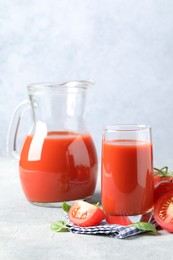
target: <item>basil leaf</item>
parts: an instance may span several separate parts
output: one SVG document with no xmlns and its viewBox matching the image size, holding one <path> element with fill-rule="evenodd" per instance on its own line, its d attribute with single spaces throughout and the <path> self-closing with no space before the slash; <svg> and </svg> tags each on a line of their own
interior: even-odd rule
<svg viewBox="0 0 173 260">
<path fill-rule="evenodd" d="M 91 205 L 98 207 L 99 207 L 99 202 L 96 203 Z"/>
<path fill-rule="evenodd" d="M 145 231 L 150 231 L 155 234 L 157 234 L 157 230 L 156 229 L 152 224 L 144 222 L 137 222 L 130 225 L 133 226 L 140 230 Z"/>
<path fill-rule="evenodd" d="M 62 208 L 64 212 L 68 213 L 70 209 L 70 205 L 69 205 L 64 201 L 62 204 Z"/>
<path fill-rule="evenodd" d="M 67 225 L 66 227 L 66 222 L 62 221 L 58 221 L 51 224 L 51 230 L 55 232 L 68 232 Z"/>
</svg>

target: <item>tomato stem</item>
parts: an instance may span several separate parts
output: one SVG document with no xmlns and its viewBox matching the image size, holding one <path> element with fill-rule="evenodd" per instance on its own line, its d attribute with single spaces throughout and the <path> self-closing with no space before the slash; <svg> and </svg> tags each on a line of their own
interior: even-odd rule
<svg viewBox="0 0 173 260">
<path fill-rule="evenodd" d="M 158 176 L 163 178 L 167 176 L 168 177 L 173 177 L 173 172 L 168 172 L 168 166 L 166 166 L 160 169 L 155 167 L 154 169 L 156 172 L 155 171 L 154 176 Z"/>
</svg>

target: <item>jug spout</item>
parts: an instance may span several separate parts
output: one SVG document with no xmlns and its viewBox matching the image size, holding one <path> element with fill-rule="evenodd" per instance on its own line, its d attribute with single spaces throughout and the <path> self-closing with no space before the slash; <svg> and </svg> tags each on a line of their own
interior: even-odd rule
<svg viewBox="0 0 173 260">
<path fill-rule="evenodd" d="M 85 80 L 77 81 L 79 80 L 74 80 L 72 81 L 67 81 L 67 82 L 60 84 L 63 86 L 72 87 L 76 87 L 87 88 L 91 85 L 95 84 L 96 83 L 92 80 Z"/>
</svg>

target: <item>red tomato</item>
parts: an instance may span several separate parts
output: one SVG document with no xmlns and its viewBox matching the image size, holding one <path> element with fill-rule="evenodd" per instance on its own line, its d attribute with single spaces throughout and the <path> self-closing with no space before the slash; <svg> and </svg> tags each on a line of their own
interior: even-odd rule
<svg viewBox="0 0 173 260">
<path fill-rule="evenodd" d="M 154 209 L 154 217 L 157 223 L 164 229 L 172 233 L 173 231 L 173 191 L 169 192 L 168 192 L 161 196 L 156 203 Z"/>
<path fill-rule="evenodd" d="M 84 227 L 93 226 L 98 225 L 105 217 L 105 215 L 103 211 L 98 207 L 86 202 L 82 201 L 76 201 L 70 208 L 69 213 L 69 217 L 70 221 L 76 225 Z"/>
<path fill-rule="evenodd" d="M 154 185 L 155 185 L 161 181 L 165 178 L 169 178 L 171 173 L 171 172 L 168 171 L 168 167 L 167 166 L 160 169 L 156 168 L 155 167 L 153 173 L 154 181 Z"/>
<path fill-rule="evenodd" d="M 155 175 L 153 179 L 154 181 L 154 186 L 158 184 L 160 181 L 161 183 L 162 177 Z"/>
<path fill-rule="evenodd" d="M 173 191 L 173 178 L 170 179 L 170 177 L 164 177 L 163 180 L 162 180 L 158 183 L 155 185 L 154 192 L 154 203 L 156 203 L 159 198 L 164 194 L 170 191 Z"/>
<path fill-rule="evenodd" d="M 154 203 L 165 193 L 171 191 L 173 191 L 173 173 L 168 171 L 168 167 L 164 167 L 161 169 L 155 169 L 154 174 L 154 179 L 153 177 L 154 183 Z"/>
</svg>

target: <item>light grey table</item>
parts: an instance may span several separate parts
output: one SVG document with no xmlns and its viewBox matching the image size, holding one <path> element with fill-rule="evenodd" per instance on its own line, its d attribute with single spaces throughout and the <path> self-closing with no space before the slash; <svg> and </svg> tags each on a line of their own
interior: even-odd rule
<svg viewBox="0 0 173 260">
<path fill-rule="evenodd" d="M 50 230 L 50 224 L 55 221 L 60 220 L 64 220 L 64 215 L 61 208 L 48 208 L 35 206 L 29 203 L 25 198 L 22 191 L 18 174 L 18 170 L 17 163 L 1 157 L 0 162 L 0 259 L 4 260 L 9 259 L 23 260 L 34 259 L 50 260 L 59 259 L 97 259 L 115 259 L 132 260 L 136 259 L 140 260 L 147 259 L 157 260 L 164 259 L 173 259 L 172 253 L 173 239 L 173 235 L 163 230 L 159 232 L 159 235 L 155 236 L 149 234 L 145 234 L 126 239 L 120 239 L 101 236 L 81 235 L 70 233 L 55 233 Z M 98 180 L 98 185 L 93 200 L 98 200 L 100 197 L 100 183 Z"/>
</svg>

